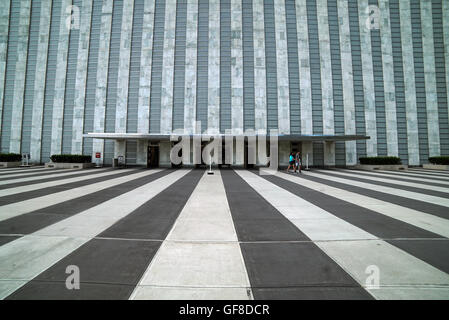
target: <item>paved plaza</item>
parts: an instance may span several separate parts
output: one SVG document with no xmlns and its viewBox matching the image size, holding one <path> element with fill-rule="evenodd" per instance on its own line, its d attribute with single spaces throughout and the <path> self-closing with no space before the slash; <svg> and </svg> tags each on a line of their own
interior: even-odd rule
<svg viewBox="0 0 449 320">
<path fill-rule="evenodd" d="M 0 299 L 381 299 L 449 299 L 449 172 L 428 170 L 417 168 L 402 172 L 378 171 L 373 172 L 342 169 L 329 170 L 313 169 L 300 175 L 280 171 L 275 175 L 262 174 L 257 170 L 215 169 L 213 176 L 201 169 L 145 169 L 141 168 L 64 170 L 34 167 L 0 169 Z M 76 273 L 70 270 L 79 270 L 79 287 L 69 287 L 67 279 Z"/>
</svg>

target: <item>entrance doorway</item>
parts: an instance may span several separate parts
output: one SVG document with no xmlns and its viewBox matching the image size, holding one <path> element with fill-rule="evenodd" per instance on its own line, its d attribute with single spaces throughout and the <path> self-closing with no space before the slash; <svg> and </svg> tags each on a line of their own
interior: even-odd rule
<svg viewBox="0 0 449 320">
<path fill-rule="evenodd" d="M 150 145 L 149 147 L 148 145 L 147 160 L 147 167 L 150 168 L 155 168 L 159 167 L 159 146 L 154 146 Z"/>
</svg>

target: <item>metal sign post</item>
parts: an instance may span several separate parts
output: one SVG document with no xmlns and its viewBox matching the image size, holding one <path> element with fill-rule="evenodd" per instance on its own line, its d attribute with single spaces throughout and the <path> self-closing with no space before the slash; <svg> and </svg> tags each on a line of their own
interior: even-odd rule
<svg viewBox="0 0 449 320">
<path fill-rule="evenodd" d="M 96 152 L 95 156 L 96 160 L 96 166 L 94 167 L 99 168 L 102 166 L 100 164 L 101 154 L 100 152 Z"/>
</svg>

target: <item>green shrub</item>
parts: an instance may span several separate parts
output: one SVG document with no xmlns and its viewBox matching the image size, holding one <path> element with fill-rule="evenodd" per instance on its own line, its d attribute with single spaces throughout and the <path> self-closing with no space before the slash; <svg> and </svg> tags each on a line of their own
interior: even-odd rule
<svg viewBox="0 0 449 320">
<path fill-rule="evenodd" d="M 52 155 L 50 158 L 52 162 L 59 163 L 90 163 L 91 161 L 91 156 L 83 155 L 61 154 L 63 155 Z"/>
<path fill-rule="evenodd" d="M 365 165 L 400 165 L 402 160 L 398 157 L 391 157 L 385 156 L 383 157 L 363 157 L 359 158 L 360 162 L 360 164 Z"/>
<path fill-rule="evenodd" d="M 22 158 L 21 154 L 11 153 L 0 153 L 0 162 L 19 162 L 23 159 Z"/>
<path fill-rule="evenodd" d="M 437 156 L 435 157 L 429 157 L 428 159 L 430 163 L 440 165 L 449 165 L 449 156 Z"/>
</svg>

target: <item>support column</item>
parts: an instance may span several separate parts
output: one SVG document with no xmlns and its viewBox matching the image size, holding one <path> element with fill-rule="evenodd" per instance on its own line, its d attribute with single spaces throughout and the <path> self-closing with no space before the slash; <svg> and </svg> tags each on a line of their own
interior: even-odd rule
<svg viewBox="0 0 449 320">
<path fill-rule="evenodd" d="M 396 107 L 395 84 L 393 65 L 393 59 L 390 20 L 389 5 L 389 0 L 379 0 L 380 22 L 381 47 L 382 53 L 382 63 L 384 83 L 385 110 L 386 120 L 387 148 L 387 154 L 390 156 L 398 156 L 398 137 L 397 126 Z"/>
<path fill-rule="evenodd" d="M 176 0 L 166 0 L 165 17 L 165 27 L 163 57 L 162 81 L 161 106 L 161 115 L 160 132 L 163 134 L 170 134 L 172 130 L 173 99 L 174 62 L 175 39 L 176 21 Z"/>
<path fill-rule="evenodd" d="M 60 154 L 62 151 L 62 139 L 63 123 L 65 94 L 65 87 L 67 72 L 68 46 L 69 42 L 71 11 L 72 0 L 62 0 L 61 13 L 60 17 L 61 17 L 59 29 L 58 49 L 55 81 L 54 98 L 53 102 L 52 119 L 51 148 L 51 154 Z"/>
<path fill-rule="evenodd" d="M 320 59 L 321 71 L 321 85 L 322 99 L 323 121 L 323 135 L 335 135 L 334 122 L 333 86 L 332 75 L 332 70 L 330 46 L 327 0 L 317 0 L 317 14 L 319 38 Z M 324 147 L 324 165 L 329 166 L 335 165 L 335 145 L 334 143 L 332 152 L 327 153 Z"/>
<path fill-rule="evenodd" d="M 371 137 L 366 142 L 367 151 L 367 156 L 377 156 L 377 135 L 376 118 L 375 101 L 374 80 L 372 60 L 370 24 L 368 0 L 359 0 L 358 4 L 359 6 L 359 16 L 360 36 L 361 54 L 363 77 L 364 98 L 365 114 L 366 135 Z"/>
<path fill-rule="evenodd" d="M 120 44 L 120 53 L 118 73 L 118 79 L 116 105 L 115 128 L 115 133 L 126 133 L 127 129 L 127 117 L 128 97 L 129 75 L 130 61 L 131 41 L 132 37 L 134 2 L 133 0 L 124 0 L 122 20 Z M 126 155 L 126 143 L 119 143 L 115 142 L 115 153 L 119 153 L 122 155 Z"/>
<path fill-rule="evenodd" d="M 78 55 L 76 75 L 74 108 L 73 111 L 72 154 L 82 154 L 83 141 L 84 119 L 85 100 L 86 90 L 87 76 L 88 60 L 90 40 L 91 19 L 92 11 L 92 0 L 83 0 L 82 14 L 80 28 L 80 32 L 78 50 Z"/>
<path fill-rule="evenodd" d="M 8 46 L 9 23 L 10 7 L 10 0 L 0 1 L 0 137 L 2 130 L 2 119 L 4 95 L 6 70 L 6 65 Z"/>
<path fill-rule="evenodd" d="M 17 51 L 15 71 L 14 89 L 14 93 L 12 108 L 10 144 L 9 152 L 14 153 L 21 153 L 21 143 L 22 123 L 24 96 L 24 92 L 28 51 L 29 25 L 30 25 L 31 1 L 29 0 L 21 0 L 19 22 L 18 30 Z"/>
<path fill-rule="evenodd" d="M 105 112 L 107 88 L 108 77 L 109 57 L 110 42 L 112 22 L 113 0 L 105 0 L 103 3 L 102 12 L 98 61 L 97 74 L 97 82 L 95 103 L 94 116 L 94 133 L 102 133 L 105 129 Z M 93 147 L 92 151 L 94 156 L 96 152 L 101 152 L 101 157 L 100 162 L 103 163 L 104 159 L 104 139 L 93 139 Z"/>
<path fill-rule="evenodd" d="M 197 55 L 198 13 L 198 0 L 187 0 L 187 12 L 186 47 L 185 75 L 184 118 L 184 132 L 187 134 L 191 134 L 195 133 L 196 109 L 197 67 Z"/>
<path fill-rule="evenodd" d="M 209 64 L 208 71 L 208 128 L 207 130 L 209 134 L 218 134 L 220 129 L 220 50 L 220 4 L 219 0 L 209 0 L 209 37 L 208 60 Z"/>
<path fill-rule="evenodd" d="M 327 166 L 335 166 L 335 142 L 333 141 L 325 141 L 323 142 L 324 146 L 323 151 L 324 149 L 324 165 Z"/>
<path fill-rule="evenodd" d="M 439 126 L 438 109 L 436 83 L 434 46 L 432 15 L 432 2 L 428 0 L 426 1 L 421 1 L 421 17 L 422 35 L 423 57 L 424 74 L 425 78 L 426 101 L 428 136 L 429 152 L 429 157 L 440 155 L 440 143 Z M 426 159 L 421 159 L 425 161 Z"/>
<path fill-rule="evenodd" d="M 263 0 L 253 0 L 253 28 L 254 50 L 254 81 L 255 103 L 255 131 L 260 134 L 267 134 L 267 113 L 266 90 L 266 78 L 265 45 L 264 16 Z"/>
<path fill-rule="evenodd" d="M 276 44 L 277 83 L 278 97 L 278 129 L 280 134 L 290 134 L 290 112 L 289 89 L 288 58 L 287 32 L 286 29 L 285 0 L 274 0 L 275 16 Z"/>
<path fill-rule="evenodd" d="M 445 58 L 446 84 L 447 94 L 448 100 L 449 98 L 449 1 L 446 1 L 442 0 L 442 6 L 443 28 L 444 46 Z M 448 113 L 449 111 L 449 102 L 448 104 Z"/>
<path fill-rule="evenodd" d="M 231 103 L 232 133 L 236 135 L 239 134 L 243 134 L 244 129 L 243 116 L 243 56 L 242 33 L 242 0 L 231 0 L 231 84 L 232 90 Z"/>
<path fill-rule="evenodd" d="M 300 80 L 300 94 L 301 116 L 301 135 L 309 135 L 313 134 L 312 107 L 311 77 L 310 66 L 308 27 L 307 11 L 306 0 L 296 0 L 296 7 L 297 30 L 298 44 L 299 74 Z M 309 142 L 302 142 L 302 158 L 305 164 L 306 155 L 309 154 L 309 165 L 313 165 L 313 143 Z"/>
<path fill-rule="evenodd" d="M 52 1 L 43 1 L 41 4 L 40 22 L 39 31 L 39 41 L 37 51 L 35 76 L 34 87 L 33 104 L 31 130 L 30 153 L 30 163 L 39 163 L 41 159 L 42 131 L 42 127 L 44 103 L 44 97 L 46 77 L 47 67 L 48 47 L 50 28 L 52 5 Z"/>
<path fill-rule="evenodd" d="M 410 4 L 409 0 L 399 0 L 400 10 L 400 19 L 403 61 L 404 85 L 407 125 L 408 153 L 408 157 L 409 165 L 420 165 L 419 149 L 418 126 L 416 96 L 415 75 L 412 36 L 411 17 Z"/>
<path fill-rule="evenodd" d="M 138 124 L 137 133 L 149 133 L 149 116 L 151 83 L 152 63 L 153 36 L 155 0 L 145 0 L 144 7 L 144 11 L 142 31 L 140 66 L 139 96 L 138 111 Z M 137 140 L 137 158 L 136 160 L 137 164 L 147 164 L 148 141 L 144 140 Z"/>
<path fill-rule="evenodd" d="M 342 75 L 344 110 L 344 122 L 345 134 L 352 135 L 356 135 L 355 114 L 354 92 L 353 81 L 352 52 L 350 34 L 349 21 L 348 0 L 343 0 L 338 2 L 339 29 L 340 41 L 340 46 Z M 345 141 L 345 151 L 346 165 L 353 165 L 357 164 L 356 141 Z"/>
</svg>

